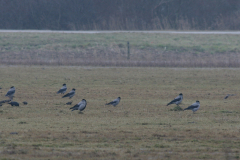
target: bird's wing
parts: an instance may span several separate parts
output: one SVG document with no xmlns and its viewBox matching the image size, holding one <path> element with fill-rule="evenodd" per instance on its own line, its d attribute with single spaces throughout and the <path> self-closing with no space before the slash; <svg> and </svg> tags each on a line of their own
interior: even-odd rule
<svg viewBox="0 0 240 160">
<path fill-rule="evenodd" d="M 76 105 L 70 108 L 70 109 L 75 110 L 77 110 L 79 106 L 79 104 L 76 104 Z"/>
<path fill-rule="evenodd" d="M 106 105 L 113 104 L 118 102 L 118 99 L 116 99 L 112 101 L 106 104 Z"/>
<path fill-rule="evenodd" d="M 62 98 L 70 96 L 75 93 L 74 91 L 70 91 L 70 92 L 63 96 Z"/>
<path fill-rule="evenodd" d="M 168 104 L 176 102 L 181 100 L 181 97 L 179 96 L 177 97 Z"/>
<path fill-rule="evenodd" d="M 5 96 L 7 96 L 15 93 L 15 89 L 13 88 L 9 89 L 9 90 Z"/>
<path fill-rule="evenodd" d="M 57 93 L 61 93 L 67 90 L 66 86 L 65 88 L 63 87 L 62 87 Z"/>
<path fill-rule="evenodd" d="M 196 103 L 193 103 L 192 105 L 185 109 L 193 109 L 198 107 L 200 105 Z"/>
</svg>

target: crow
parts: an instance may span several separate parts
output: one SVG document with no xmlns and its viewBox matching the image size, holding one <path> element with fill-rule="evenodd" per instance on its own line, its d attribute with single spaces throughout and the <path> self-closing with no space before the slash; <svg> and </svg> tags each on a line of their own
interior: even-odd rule
<svg viewBox="0 0 240 160">
<path fill-rule="evenodd" d="M 197 101 L 187 108 L 183 109 L 186 110 L 192 110 L 193 112 L 193 113 L 197 111 L 198 110 L 200 106 L 200 103 L 197 99 Z"/>
<path fill-rule="evenodd" d="M 72 98 L 75 94 L 75 89 L 73 88 L 70 92 L 63 96 L 62 98 L 67 97 Z"/>
<path fill-rule="evenodd" d="M 183 100 L 183 96 L 181 92 L 178 97 L 177 97 L 173 100 L 167 104 L 167 106 L 171 104 L 176 104 L 178 107 L 179 105 L 182 101 Z"/>
<path fill-rule="evenodd" d="M 9 90 L 5 96 L 10 97 L 8 98 L 12 99 L 15 93 L 15 89 L 13 85 Z"/>
<path fill-rule="evenodd" d="M 119 103 L 121 99 L 121 97 L 118 97 L 118 98 L 104 105 L 113 105 L 114 107 L 119 104 Z"/>
<path fill-rule="evenodd" d="M 63 87 L 56 93 L 59 94 L 59 93 L 64 94 L 66 92 L 67 88 L 66 84 L 63 84 Z"/>
<path fill-rule="evenodd" d="M 69 109 L 72 109 L 72 111 L 77 110 L 81 111 L 80 112 L 84 110 L 86 108 L 87 102 L 85 99 L 81 99 L 83 100 L 79 102 L 79 103 Z"/>
</svg>

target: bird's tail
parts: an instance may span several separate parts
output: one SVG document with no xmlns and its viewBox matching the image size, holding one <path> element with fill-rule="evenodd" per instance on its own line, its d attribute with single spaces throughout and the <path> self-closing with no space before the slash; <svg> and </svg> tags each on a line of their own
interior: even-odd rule
<svg viewBox="0 0 240 160">
<path fill-rule="evenodd" d="M 166 105 L 167 106 L 169 105 L 172 104 L 171 102 Z"/>
</svg>

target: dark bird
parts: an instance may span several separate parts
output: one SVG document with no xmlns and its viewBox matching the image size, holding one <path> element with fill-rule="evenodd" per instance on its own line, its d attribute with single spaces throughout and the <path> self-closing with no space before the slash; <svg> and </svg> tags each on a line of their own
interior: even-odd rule
<svg viewBox="0 0 240 160">
<path fill-rule="evenodd" d="M 235 96 L 235 94 L 227 94 L 224 99 L 226 99 L 230 96 Z"/>
<path fill-rule="evenodd" d="M 67 102 L 66 105 L 71 105 L 72 104 L 72 100 L 71 102 Z"/>
<path fill-rule="evenodd" d="M 10 97 L 8 98 L 12 99 L 15 93 L 15 89 L 13 85 L 9 90 L 5 96 Z"/>
<path fill-rule="evenodd" d="M 228 95 L 230 94 L 226 95 L 224 99 L 226 99 L 230 96 Z"/>
<path fill-rule="evenodd" d="M 29 103 L 25 101 L 21 103 L 25 104 L 23 105 L 27 105 Z"/>
<path fill-rule="evenodd" d="M 187 108 L 183 109 L 186 110 L 192 110 L 193 112 L 193 113 L 197 111 L 198 110 L 200 106 L 200 102 L 198 101 L 196 101 L 196 102 L 192 104 L 192 105 Z"/>
<path fill-rule="evenodd" d="M 121 99 L 121 97 L 118 97 L 118 98 L 104 105 L 113 105 L 114 107 L 119 104 L 119 103 Z"/>
<path fill-rule="evenodd" d="M 178 97 L 177 97 L 173 100 L 167 104 L 167 106 L 171 104 L 176 104 L 178 107 L 179 105 L 182 101 L 183 100 L 183 96 L 181 92 Z"/>
<path fill-rule="evenodd" d="M 63 87 L 56 93 L 59 94 L 59 93 L 64 94 L 66 92 L 67 88 L 66 84 L 63 84 Z"/>
<path fill-rule="evenodd" d="M 85 99 L 81 99 L 83 100 L 74 106 L 69 109 L 72 109 L 72 111 L 77 110 L 82 111 L 86 108 L 87 102 Z"/>
<path fill-rule="evenodd" d="M 12 106 L 19 106 L 19 103 L 17 102 L 12 101 L 7 104 L 10 104 Z"/>
<path fill-rule="evenodd" d="M 73 88 L 70 92 L 63 96 L 62 98 L 67 97 L 72 98 L 75 94 L 75 89 Z"/>
</svg>

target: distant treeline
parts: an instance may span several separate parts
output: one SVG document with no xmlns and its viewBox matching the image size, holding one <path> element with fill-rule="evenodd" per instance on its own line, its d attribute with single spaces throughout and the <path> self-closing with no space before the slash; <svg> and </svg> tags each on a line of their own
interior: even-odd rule
<svg viewBox="0 0 240 160">
<path fill-rule="evenodd" d="M 63 30 L 161 30 L 165 29 L 182 30 L 240 30 L 240 0 L 0 0 L 0 29 L 40 29 Z"/>
</svg>

